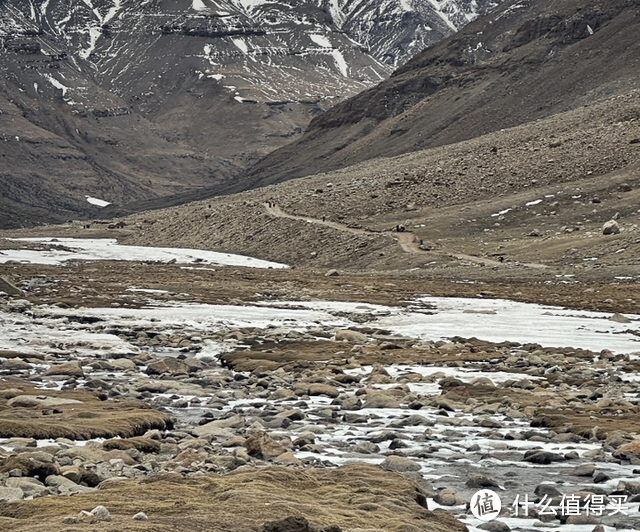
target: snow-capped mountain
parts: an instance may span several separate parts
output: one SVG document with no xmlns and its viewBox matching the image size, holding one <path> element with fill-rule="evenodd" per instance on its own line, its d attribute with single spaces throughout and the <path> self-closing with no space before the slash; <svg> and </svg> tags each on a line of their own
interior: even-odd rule
<svg viewBox="0 0 640 532">
<path fill-rule="evenodd" d="M 215 184 L 269 152 L 299 136 L 312 118 L 335 104 L 389 77 L 393 69 L 430 43 L 438 41 L 497 4 L 497 0 L 81 0 L 4 0 L 0 5 L 0 88 L 6 99 L 6 114 L 14 105 L 16 114 L 81 153 L 91 152 L 82 172 L 92 176 L 87 182 L 102 183 L 102 187 L 74 183 L 76 200 L 84 202 L 86 194 L 118 204 Z M 16 138 L 10 122 L 0 123 L 5 138 Z M 44 156 L 42 151 L 26 158 L 31 163 Z M 180 171 L 180 160 L 191 163 Z M 166 156 L 172 163 L 158 164 Z M 118 186 L 110 182 L 117 175 Z"/>
</svg>

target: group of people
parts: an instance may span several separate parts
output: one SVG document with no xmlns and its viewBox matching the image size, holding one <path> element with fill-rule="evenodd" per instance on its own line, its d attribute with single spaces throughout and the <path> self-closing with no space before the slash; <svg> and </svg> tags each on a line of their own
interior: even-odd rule
<svg viewBox="0 0 640 532">
<path fill-rule="evenodd" d="M 396 225 L 396 232 L 404 232 L 406 231 L 406 227 L 404 225 L 400 224 Z"/>
<path fill-rule="evenodd" d="M 276 206 L 276 201 L 270 198 L 267 202 L 269 208 L 272 208 Z"/>
</svg>

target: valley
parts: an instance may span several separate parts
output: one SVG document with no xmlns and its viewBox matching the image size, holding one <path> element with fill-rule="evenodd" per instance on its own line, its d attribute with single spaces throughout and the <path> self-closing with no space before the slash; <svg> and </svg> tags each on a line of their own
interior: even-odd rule
<svg viewBox="0 0 640 532">
<path fill-rule="evenodd" d="M 629 532 L 640 529 L 640 98 L 636 36 L 640 6 L 634 1 L 344 1 L 266 2 L 255 0 L 16 2 L 0 6 L 0 225 L 0 530 L 11 532 L 533 532 Z"/>
</svg>

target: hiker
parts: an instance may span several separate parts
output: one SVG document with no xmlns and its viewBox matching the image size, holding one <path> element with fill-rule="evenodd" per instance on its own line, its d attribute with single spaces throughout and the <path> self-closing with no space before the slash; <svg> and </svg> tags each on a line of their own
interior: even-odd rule
<svg viewBox="0 0 640 532">
<path fill-rule="evenodd" d="M 322 216 L 322 221 L 325 222 L 326 220 L 326 216 Z"/>
</svg>

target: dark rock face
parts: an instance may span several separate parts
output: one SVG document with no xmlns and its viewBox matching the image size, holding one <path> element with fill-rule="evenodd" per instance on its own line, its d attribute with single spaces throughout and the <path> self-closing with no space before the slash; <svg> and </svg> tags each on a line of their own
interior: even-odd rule
<svg viewBox="0 0 640 532">
<path fill-rule="evenodd" d="M 637 87 L 640 44 L 636 37 L 640 28 L 640 14 L 638 2 L 590 0 L 586 2 L 541 0 L 534 2 L 505 2 L 494 11 L 470 24 L 458 33 L 419 54 L 395 72 L 390 79 L 340 104 L 313 120 L 301 139 L 271 154 L 252 169 L 253 185 L 265 184 L 305 175 L 333 170 L 379 156 L 389 156 L 462 141 L 505 128 L 515 126 L 587 104 L 599 98 Z"/>
<path fill-rule="evenodd" d="M 19 0 L 3 6 L 0 36 L 0 227 L 17 227 L 38 221 L 53 222 L 84 216 L 97 216 L 101 209 L 87 202 L 87 195 L 121 206 L 137 201 L 136 209 L 150 206 L 143 202 L 178 194 L 178 202 L 196 198 L 200 189 L 222 190 L 240 170 L 272 151 L 299 137 L 311 119 L 334 104 L 388 77 L 392 69 L 426 46 L 450 34 L 498 2 L 451 0 L 438 12 L 428 2 L 415 0 L 399 4 L 390 0 L 277 2 L 262 3 L 239 0 L 152 0 L 147 2 L 102 0 L 74 3 L 57 0 L 34 2 Z"/>
</svg>

